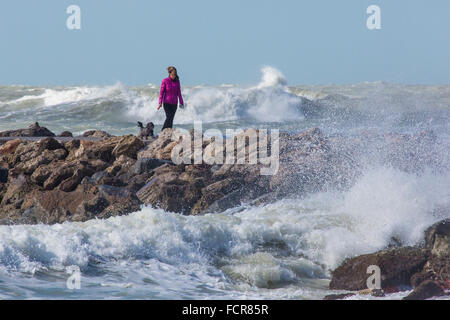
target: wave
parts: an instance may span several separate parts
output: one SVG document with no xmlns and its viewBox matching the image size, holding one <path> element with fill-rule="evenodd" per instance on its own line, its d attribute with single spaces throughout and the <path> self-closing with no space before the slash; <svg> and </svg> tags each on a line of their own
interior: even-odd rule
<svg viewBox="0 0 450 320">
<path fill-rule="evenodd" d="M 277 122 L 289 120 L 299 120 L 303 119 L 301 107 L 305 99 L 290 92 L 286 86 L 286 80 L 280 71 L 270 67 L 263 67 L 262 72 L 262 80 L 257 86 L 247 88 L 225 85 L 217 87 L 205 86 L 183 87 L 183 92 L 186 108 L 180 109 L 175 120 L 177 124 L 191 123 L 195 120 L 200 120 L 204 122 L 215 122 L 244 119 L 266 122 Z M 118 83 L 112 86 L 102 87 L 78 87 L 46 88 L 32 95 L 28 94 L 16 99 L 2 102 L 0 110 L 13 110 L 21 112 L 32 109 L 45 110 L 53 114 L 58 111 L 77 110 L 82 114 L 87 108 L 91 112 L 95 111 L 102 112 L 105 104 L 113 106 L 114 117 L 119 122 L 125 120 L 133 122 L 137 120 L 152 121 L 158 124 L 162 124 L 165 118 L 163 110 L 157 112 L 159 89 L 156 85 L 150 84 L 144 88 L 131 88 Z"/>
<path fill-rule="evenodd" d="M 304 281 L 322 281 L 328 279 L 330 271 L 347 258 L 381 249 L 389 245 L 393 238 L 405 245 L 413 245 L 422 241 L 424 230 L 438 220 L 450 217 L 449 211 L 439 209 L 450 207 L 450 174 L 436 175 L 429 171 L 419 175 L 406 173 L 387 167 L 370 168 L 348 191 L 317 193 L 302 199 L 286 199 L 261 207 L 242 206 L 224 213 L 201 216 L 182 216 L 147 207 L 131 215 L 81 223 L 66 223 L 58 225 L 0 226 L 0 278 L 17 278 L 16 272 L 35 274 L 49 270 L 63 270 L 68 265 L 78 265 L 84 274 L 91 275 L 91 281 L 118 286 L 125 281 L 123 273 L 127 274 L 126 282 L 134 286 L 144 285 L 147 280 L 171 298 L 180 298 L 187 289 L 191 298 L 204 298 L 208 296 L 242 297 L 247 290 L 258 292 L 259 297 L 311 297 L 312 292 L 298 291 Z M 93 268 L 109 269 L 118 268 L 122 272 L 117 275 L 96 278 Z"/>
<path fill-rule="evenodd" d="M 260 83 L 254 87 L 246 88 L 229 85 L 222 85 L 218 87 L 199 86 L 185 88 L 183 92 L 186 108 L 180 110 L 174 122 L 180 124 L 193 123 L 194 120 L 200 120 L 204 122 L 217 122 L 244 119 L 248 119 L 263 122 L 276 122 L 298 120 L 303 120 L 302 106 L 306 99 L 291 93 L 287 87 L 286 79 L 280 71 L 270 67 L 263 67 L 262 72 L 262 78 Z M 162 123 L 164 119 L 162 112 L 156 113 L 157 97 L 146 99 L 134 96 L 129 96 L 131 103 L 127 112 L 128 117 L 140 118 L 158 123 Z"/>
<path fill-rule="evenodd" d="M 417 127 L 424 128 L 432 126 L 445 133 L 450 115 L 450 86 L 410 86 L 389 84 L 380 82 L 354 85 L 306 86 L 289 86 L 285 76 L 277 69 L 266 66 L 261 69 L 262 74 L 260 82 L 252 86 L 229 84 L 217 86 L 200 85 L 182 87 L 185 104 L 185 109 L 179 109 L 175 118 L 175 125 L 191 125 L 196 119 L 208 123 L 229 123 L 240 126 L 249 126 L 263 124 L 296 130 L 312 125 L 329 128 L 331 133 L 351 127 L 384 127 L 389 130 L 400 128 Z M 0 119 L 7 119 L 8 123 L 0 123 L 1 129 L 13 121 L 25 125 L 37 120 L 56 130 L 71 130 L 69 124 L 80 132 L 98 128 L 117 134 L 135 132 L 135 121 L 151 121 L 158 125 L 162 124 L 165 119 L 164 110 L 157 111 L 159 92 L 159 85 L 151 84 L 140 87 L 129 87 L 119 83 L 111 86 L 51 87 L 1 87 L 0 95 Z"/>
</svg>

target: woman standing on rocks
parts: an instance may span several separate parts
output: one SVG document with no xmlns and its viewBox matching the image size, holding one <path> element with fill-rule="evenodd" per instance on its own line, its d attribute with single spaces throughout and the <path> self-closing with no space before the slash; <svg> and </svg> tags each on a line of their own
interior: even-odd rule
<svg viewBox="0 0 450 320">
<path fill-rule="evenodd" d="M 158 111 L 163 105 L 166 116 L 166 119 L 164 123 L 163 127 L 161 131 L 167 128 L 172 128 L 173 124 L 173 120 L 177 109 L 178 98 L 180 103 L 180 108 L 183 108 L 184 102 L 181 93 L 181 88 L 179 79 L 176 68 L 170 65 L 168 68 L 169 77 L 165 78 L 162 82 L 159 99 Z"/>
</svg>

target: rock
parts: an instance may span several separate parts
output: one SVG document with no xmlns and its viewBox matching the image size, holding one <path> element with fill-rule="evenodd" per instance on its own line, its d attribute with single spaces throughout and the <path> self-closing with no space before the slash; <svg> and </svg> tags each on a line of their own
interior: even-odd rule
<svg viewBox="0 0 450 320">
<path fill-rule="evenodd" d="M 37 122 L 32 125 L 31 125 L 26 129 L 22 129 L 12 130 L 0 132 L 0 137 L 9 137 L 13 136 L 30 137 L 37 137 L 46 136 L 53 137 L 56 135 L 45 127 L 41 127 Z"/>
<path fill-rule="evenodd" d="M 2 196 L 1 201 L 0 219 L 5 219 L 8 221 L 17 221 L 18 219 L 20 224 L 20 218 L 23 212 L 27 208 L 22 208 L 23 201 L 35 188 L 31 182 L 29 177 L 22 174 L 16 177 L 11 177 L 8 183 L 3 186 Z M 20 208 L 17 207 L 20 203 Z"/>
<path fill-rule="evenodd" d="M 326 138 L 318 128 L 312 128 L 296 134 L 280 133 L 279 168 L 277 174 L 266 176 L 261 174 L 262 164 L 220 164 L 185 164 L 175 165 L 171 160 L 171 153 L 178 142 L 172 140 L 174 129 L 166 129 L 154 140 L 144 142 L 132 135 L 114 137 L 103 131 L 84 132 L 83 137 L 98 137 L 102 139 L 75 139 L 62 143 L 51 137 L 33 141 L 20 140 L 3 144 L 0 148 L 0 166 L 3 170 L 3 179 L 0 172 L 0 223 L 54 223 L 64 221 L 83 221 L 93 218 L 103 218 L 135 211 L 144 203 L 169 211 L 187 214 L 200 214 L 223 211 L 245 203 L 262 205 L 286 196 L 301 196 L 308 192 L 316 192 L 334 188 L 341 189 L 349 187 L 360 173 L 356 160 L 367 139 L 385 139 L 383 148 L 390 146 L 398 148 L 401 153 L 406 145 L 407 151 L 401 156 L 409 161 L 416 156 L 419 150 L 428 150 L 422 144 L 434 144 L 433 135 L 425 133 L 419 137 L 404 135 L 385 136 L 381 134 L 353 138 L 341 137 Z M 332 281 L 333 285 L 339 286 L 346 281 L 345 275 L 362 277 L 361 281 L 353 279 L 348 280 L 356 290 L 365 289 L 367 276 L 363 263 L 381 264 L 385 289 L 389 290 L 410 280 L 417 286 L 427 280 L 437 281 L 442 287 L 448 277 L 447 257 L 448 247 L 448 236 L 445 228 L 438 226 L 428 233 L 428 240 L 421 252 L 412 253 L 403 248 L 393 251 L 385 250 L 354 262 L 347 262 L 336 270 Z M 239 151 L 234 144 L 240 138 L 258 135 L 258 130 L 250 129 L 223 143 L 236 156 L 241 156 L 245 150 L 245 162 L 259 151 L 259 146 L 248 139 L 243 140 L 245 148 Z M 222 152 L 211 139 L 206 139 L 197 153 Z M 420 167 L 421 160 L 415 161 L 414 167 Z M 192 140 L 195 133 L 191 130 L 188 136 Z M 389 163 L 389 149 L 384 160 Z M 192 161 L 196 154 L 191 154 L 188 159 Z M 396 246 L 402 245 L 397 241 L 391 241 Z M 269 153 L 273 149 L 269 142 Z"/>
<path fill-rule="evenodd" d="M 63 191 L 69 192 L 74 190 L 85 176 L 90 176 L 94 174 L 97 168 L 93 166 L 87 161 L 74 161 L 70 162 L 56 161 L 46 165 L 42 165 L 32 173 L 31 178 L 36 184 L 44 187 L 44 189 L 49 190 L 56 188 L 58 186 Z"/>
<path fill-rule="evenodd" d="M 76 149 L 72 149 L 68 157 L 68 160 L 78 159 L 89 160 L 97 160 L 99 159 L 105 162 L 113 162 L 115 159 L 112 152 L 121 138 L 119 137 L 113 137 L 107 138 L 99 141 L 88 141 L 84 140 L 80 141 L 80 146 Z"/>
<path fill-rule="evenodd" d="M 416 273 L 412 276 L 410 280 L 411 284 L 414 288 L 417 287 L 423 282 L 427 280 L 433 279 L 434 275 L 435 274 L 431 271 L 423 270 L 420 272 Z"/>
<path fill-rule="evenodd" d="M 5 155 L 14 153 L 16 149 L 22 142 L 22 140 L 20 139 L 13 139 L 15 140 L 10 140 L 8 141 L 4 144 L 0 146 L 0 155 Z"/>
<path fill-rule="evenodd" d="M 218 208 L 222 211 L 228 209 L 228 207 L 222 204 L 227 203 L 231 206 L 239 204 L 240 200 L 233 196 L 228 198 L 221 202 L 219 200 L 225 197 L 234 191 L 237 191 L 242 185 L 237 181 L 229 178 L 212 183 L 201 190 L 202 194 L 201 198 L 197 202 L 191 210 L 191 214 L 195 215 L 197 214 L 204 213 L 211 209 Z M 213 208 L 209 207 L 213 206 Z M 235 201 L 228 201 L 233 200 Z"/>
<path fill-rule="evenodd" d="M 354 293 L 345 293 L 341 294 L 335 294 L 327 295 L 322 299 L 325 300 L 342 300 L 346 298 L 351 297 L 357 295 Z"/>
<path fill-rule="evenodd" d="M 123 155 L 122 155 L 116 159 L 112 165 L 107 168 L 106 167 L 106 172 L 113 176 L 119 175 L 123 173 L 129 172 L 131 168 L 132 168 L 136 161 L 136 160 L 127 156 Z"/>
<path fill-rule="evenodd" d="M 67 149 L 69 153 L 72 153 L 80 147 L 80 140 L 76 139 L 74 139 L 69 141 L 64 144 L 65 148 Z"/>
<path fill-rule="evenodd" d="M 244 198 L 240 189 L 235 191 L 230 193 L 216 199 L 208 199 L 205 206 L 203 206 L 203 201 L 205 200 L 204 195 L 200 199 L 195 205 L 191 211 L 191 214 L 195 215 L 198 214 L 213 213 L 217 213 L 222 212 L 230 208 L 236 207 L 240 205 L 248 199 Z M 198 207 L 200 203 L 200 208 Z"/>
<path fill-rule="evenodd" d="M 370 275 L 367 272 L 367 268 L 371 265 L 375 265 L 381 268 L 381 289 L 389 289 L 394 287 L 410 285 L 410 280 L 411 276 L 421 270 L 430 256 L 427 250 L 413 247 L 406 247 L 387 250 L 383 250 L 376 253 L 364 255 L 349 259 L 345 261 L 338 268 L 332 272 L 332 279 L 330 283 L 330 289 L 339 290 L 362 290 L 367 289 L 367 279 Z"/>
<path fill-rule="evenodd" d="M 11 171 L 13 175 L 17 175 L 21 173 L 24 173 L 30 176 L 39 166 L 48 164 L 54 161 L 63 161 L 68 152 L 62 149 L 59 149 L 54 151 L 45 150 L 41 153 L 37 152 L 32 152 L 23 156 L 27 157 L 25 159 L 22 155 L 20 158 L 20 163 L 16 164 Z"/>
<path fill-rule="evenodd" d="M 1 167 L 0 168 L 0 183 L 6 183 L 8 180 L 8 169 Z"/>
<path fill-rule="evenodd" d="M 146 172 L 138 175 L 134 175 L 130 178 L 126 178 L 127 179 L 128 183 L 126 184 L 129 189 L 133 192 L 135 193 L 143 187 L 149 180 L 153 175 L 153 172 Z M 125 178 L 125 177 L 120 176 L 117 178 L 122 182 Z M 125 185 L 124 182 L 123 185 Z"/>
<path fill-rule="evenodd" d="M 87 200 L 82 201 L 80 205 L 77 208 L 74 214 L 72 221 L 85 221 L 89 219 L 93 218 L 101 214 L 110 204 L 103 196 L 97 195 L 93 199 Z"/>
<path fill-rule="evenodd" d="M 14 153 L 9 155 L 7 159 L 12 175 L 19 175 L 20 173 L 24 173 L 28 175 L 32 174 L 40 165 L 44 165 L 56 160 L 64 160 L 68 153 L 59 142 L 52 138 L 46 138 L 33 142 L 24 142 L 18 145 Z"/>
<path fill-rule="evenodd" d="M 45 150 L 49 150 L 51 151 L 60 149 L 64 149 L 66 148 L 55 139 L 53 138 L 45 138 L 40 140 L 37 143 L 37 149 L 39 152 L 43 152 Z"/>
<path fill-rule="evenodd" d="M 425 235 L 425 249 L 430 250 L 430 256 L 428 260 L 421 271 L 414 274 L 411 278 L 411 285 L 416 288 L 426 281 L 436 281 L 441 287 L 450 289 L 450 249 L 449 245 L 450 239 L 450 219 L 446 219 L 435 224 L 426 230 Z"/>
<path fill-rule="evenodd" d="M 133 173 L 137 175 L 139 175 L 146 172 L 150 172 L 150 171 L 167 163 L 171 163 L 169 161 L 152 158 L 139 158 L 135 163 L 133 167 Z"/>
<path fill-rule="evenodd" d="M 440 257 L 431 254 L 429 259 L 421 271 L 415 274 L 411 278 L 411 283 L 414 287 L 418 287 L 423 281 L 430 280 L 437 281 L 441 286 L 450 290 L 450 265 L 448 256 Z"/>
<path fill-rule="evenodd" d="M 113 216 L 122 215 L 126 214 L 140 210 L 142 203 L 138 198 L 135 193 L 126 188 L 106 185 L 101 185 L 98 187 L 99 195 L 105 198 L 108 202 L 109 206 L 104 209 L 98 217 L 101 218 L 105 218 Z"/>
<path fill-rule="evenodd" d="M 77 187 L 81 182 L 84 177 L 93 175 L 95 173 L 94 168 L 87 164 L 84 164 L 76 168 L 72 176 L 68 178 L 61 182 L 58 188 L 63 191 L 68 192 L 70 192 L 76 189 Z"/>
<path fill-rule="evenodd" d="M 58 188 L 51 190 L 43 190 L 35 189 L 27 193 L 21 206 L 23 213 L 20 217 L 14 217 L 16 222 L 27 223 L 44 223 L 48 224 L 59 223 L 66 221 L 85 221 L 94 218 L 103 218 L 130 213 L 139 210 L 141 203 L 134 194 L 127 189 L 101 185 L 97 187 L 87 175 L 74 191 L 68 192 L 63 191 Z"/>
<path fill-rule="evenodd" d="M 57 137 L 73 137 L 73 134 L 69 131 L 65 131 L 61 132 L 58 136 L 57 134 Z"/>
<path fill-rule="evenodd" d="M 63 162 L 54 162 L 52 166 L 53 169 L 51 173 L 48 178 L 47 178 L 43 184 L 43 188 L 46 190 L 51 190 L 55 188 L 64 180 L 69 178 L 73 176 L 76 169 L 76 164 L 72 162 L 67 163 Z"/>
<path fill-rule="evenodd" d="M 432 254 L 438 257 L 450 256 L 450 219 L 446 219 L 435 224 L 426 230 L 425 234 L 426 248 L 430 249 Z"/>
<path fill-rule="evenodd" d="M 445 292 L 441 286 L 435 281 L 429 280 L 427 280 L 423 282 L 417 287 L 407 296 L 402 299 L 405 300 L 423 300 L 444 295 L 446 293 Z"/>
<path fill-rule="evenodd" d="M 47 166 L 43 165 L 45 166 L 41 166 L 36 169 L 31 176 L 31 180 L 35 183 L 40 186 L 42 186 L 44 183 L 50 176 L 53 172 L 55 168 L 52 166 Z"/>
<path fill-rule="evenodd" d="M 85 132 L 82 135 L 82 137 L 86 137 L 101 138 L 108 138 L 113 136 L 104 131 L 100 130 L 90 130 Z"/>
<path fill-rule="evenodd" d="M 156 140 L 146 146 L 143 150 L 139 151 L 137 157 L 138 159 L 143 158 L 154 158 L 162 160 L 171 160 L 171 154 L 172 150 L 178 143 L 172 139 L 175 129 L 166 128 L 166 129 L 162 131 L 159 135 Z"/>
<path fill-rule="evenodd" d="M 133 135 L 129 135 L 122 137 L 112 151 L 112 153 L 115 158 L 119 158 L 120 156 L 124 155 L 131 158 L 136 159 L 138 150 L 139 150 L 144 147 L 144 143 L 139 139 Z"/>
<path fill-rule="evenodd" d="M 101 171 L 96 173 L 91 177 L 93 182 L 99 185 L 103 184 L 107 185 L 120 187 L 124 187 L 128 185 L 128 181 L 124 182 L 119 177 L 111 175 L 106 171 Z"/>
<path fill-rule="evenodd" d="M 137 193 L 138 198 L 145 204 L 149 204 L 157 208 L 161 208 L 167 211 L 188 214 L 193 205 L 197 202 L 201 195 L 200 189 L 203 185 L 197 185 L 195 182 L 191 183 L 187 181 L 179 179 L 179 177 L 183 170 L 183 166 L 174 166 L 166 164 L 154 170 L 154 174 L 150 179 Z"/>
</svg>

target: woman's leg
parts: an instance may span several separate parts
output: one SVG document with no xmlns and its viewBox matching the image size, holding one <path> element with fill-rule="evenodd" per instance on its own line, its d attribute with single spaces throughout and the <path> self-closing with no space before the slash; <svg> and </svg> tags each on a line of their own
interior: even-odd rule
<svg viewBox="0 0 450 320">
<path fill-rule="evenodd" d="M 173 124 L 173 120 L 176 112 L 177 110 L 177 105 L 172 104 L 168 104 L 164 103 L 164 108 L 166 116 L 166 119 L 164 123 L 163 127 L 161 131 L 165 129 L 166 128 L 172 128 Z"/>
</svg>

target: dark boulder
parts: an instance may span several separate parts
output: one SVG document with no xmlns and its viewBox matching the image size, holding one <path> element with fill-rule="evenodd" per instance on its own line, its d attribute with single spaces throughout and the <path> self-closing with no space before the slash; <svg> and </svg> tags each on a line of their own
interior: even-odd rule
<svg viewBox="0 0 450 320">
<path fill-rule="evenodd" d="M 445 292 L 438 282 L 430 280 L 427 280 L 423 282 L 417 287 L 407 296 L 402 299 L 405 300 L 423 300 L 428 299 L 434 297 L 441 296 L 445 294 Z"/>
<path fill-rule="evenodd" d="M 337 269 L 332 272 L 332 279 L 330 283 L 330 289 L 339 290 L 362 290 L 367 288 L 367 279 L 371 275 L 367 273 L 367 268 L 372 265 L 378 266 L 381 271 L 381 288 L 390 291 L 399 286 L 409 286 L 410 282 L 411 276 L 421 270 L 424 266 L 428 259 L 429 255 L 428 250 L 412 247 L 405 247 L 387 250 L 383 250 L 376 253 L 363 255 L 346 260 Z"/>
<path fill-rule="evenodd" d="M 61 133 L 56 136 L 58 137 L 73 137 L 73 134 L 69 131 L 65 131 L 61 132 Z"/>
<path fill-rule="evenodd" d="M 53 137 L 56 135 L 55 134 L 46 128 L 40 126 L 37 122 L 24 129 L 22 129 L 12 130 L 0 132 L 0 137 L 9 137 L 13 136 L 30 137 L 39 137 L 44 136 Z"/>
</svg>

